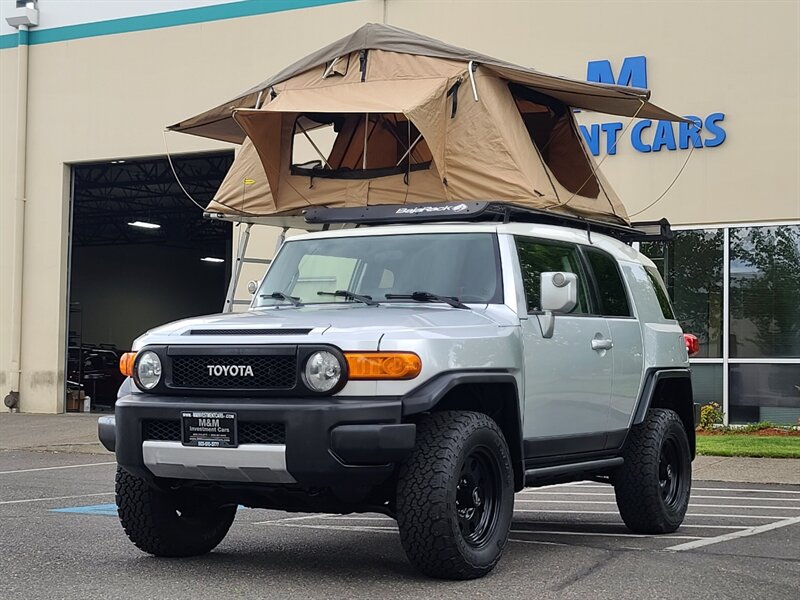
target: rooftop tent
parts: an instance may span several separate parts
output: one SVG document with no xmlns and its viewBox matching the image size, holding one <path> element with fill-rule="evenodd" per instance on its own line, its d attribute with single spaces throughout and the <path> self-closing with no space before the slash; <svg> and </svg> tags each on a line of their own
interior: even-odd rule
<svg viewBox="0 0 800 600">
<path fill-rule="evenodd" d="M 175 130 L 243 145 L 208 211 L 232 216 L 259 217 L 295 214 L 313 204 L 331 207 L 494 199 L 617 223 L 628 223 L 625 209 L 586 151 L 575 123 L 572 107 L 632 117 L 684 120 L 649 103 L 649 92 L 640 89 L 595 84 L 551 76 L 448 45 L 432 39 L 389 26 L 371 24 L 301 60 L 270 79 L 229 102 L 170 127 Z M 318 158 L 299 164 L 294 155 L 295 142 L 301 138 L 309 140 Z M 314 142 L 315 132 L 326 131 L 331 142 L 325 147 Z"/>
</svg>

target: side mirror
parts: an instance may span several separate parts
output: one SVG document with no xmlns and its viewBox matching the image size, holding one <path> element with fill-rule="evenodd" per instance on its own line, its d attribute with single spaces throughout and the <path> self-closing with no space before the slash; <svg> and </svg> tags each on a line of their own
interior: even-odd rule
<svg viewBox="0 0 800 600">
<path fill-rule="evenodd" d="M 255 280 L 250 280 L 247 285 L 247 289 L 250 294 L 255 294 L 258 288 L 259 281 Z"/>
<path fill-rule="evenodd" d="M 542 272 L 541 277 L 540 295 L 541 301 L 541 308 L 545 313 L 538 316 L 543 338 L 552 338 L 555 324 L 554 312 L 570 312 L 577 304 L 577 291 L 578 283 L 576 274 L 567 272 Z"/>
</svg>

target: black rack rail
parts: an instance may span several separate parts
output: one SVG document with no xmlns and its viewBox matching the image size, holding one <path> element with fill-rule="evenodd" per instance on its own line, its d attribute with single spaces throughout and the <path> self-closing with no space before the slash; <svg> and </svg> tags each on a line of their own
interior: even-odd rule
<svg viewBox="0 0 800 600">
<path fill-rule="evenodd" d="M 611 236 L 627 243 L 647 241 L 667 241 L 674 237 L 668 220 L 633 223 L 629 226 L 616 224 L 516 205 L 512 203 L 493 201 L 469 201 L 434 204 L 384 205 L 339 208 L 311 207 L 304 211 L 306 223 L 320 225 L 347 223 L 366 225 L 443 222 L 515 222 L 549 224 L 569 227 Z"/>
</svg>

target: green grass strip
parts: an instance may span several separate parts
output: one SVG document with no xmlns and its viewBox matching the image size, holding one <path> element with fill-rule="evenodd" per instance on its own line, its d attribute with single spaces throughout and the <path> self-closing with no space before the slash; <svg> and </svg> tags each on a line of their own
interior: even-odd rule
<svg viewBox="0 0 800 600">
<path fill-rule="evenodd" d="M 697 453 L 702 455 L 721 456 L 782 458 L 800 458 L 800 436 L 785 437 L 773 436 L 759 436 L 736 434 L 723 434 L 725 435 L 697 436 Z"/>
</svg>

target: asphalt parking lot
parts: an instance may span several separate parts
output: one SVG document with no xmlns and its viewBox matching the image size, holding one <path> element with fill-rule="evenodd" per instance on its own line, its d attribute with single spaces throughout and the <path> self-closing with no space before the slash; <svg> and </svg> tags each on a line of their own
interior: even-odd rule
<svg viewBox="0 0 800 600">
<path fill-rule="evenodd" d="M 0 598 L 378 598 L 448 598 L 452 597 L 543 598 L 800 598 L 800 486 L 695 481 L 689 513 L 684 526 L 672 536 L 645 536 L 629 534 L 618 516 L 611 487 L 588 482 L 524 491 L 517 496 L 511 541 L 500 564 L 490 576 L 474 582 L 431 581 L 417 574 L 405 559 L 394 521 L 380 515 L 322 516 L 242 509 L 225 541 L 210 556 L 170 561 L 144 555 L 128 542 L 118 522 L 113 505 L 114 456 L 0 451 Z"/>
</svg>

